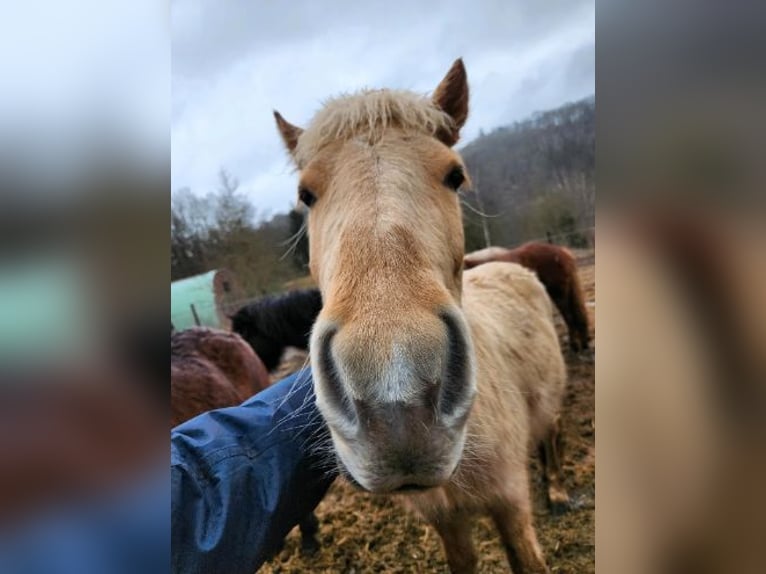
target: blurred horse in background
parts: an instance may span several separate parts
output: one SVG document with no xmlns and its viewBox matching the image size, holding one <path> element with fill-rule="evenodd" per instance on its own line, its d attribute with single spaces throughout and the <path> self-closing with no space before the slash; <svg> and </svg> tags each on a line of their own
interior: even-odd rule
<svg viewBox="0 0 766 574">
<path fill-rule="evenodd" d="M 231 316 L 232 330 L 246 340 L 262 360 L 270 373 L 276 369 L 286 347 L 294 347 L 304 350 L 308 350 L 311 329 L 322 307 L 322 298 L 318 289 L 302 289 L 276 295 L 269 295 L 242 307 Z"/>
<path fill-rule="evenodd" d="M 535 272 L 567 325 L 570 349 L 576 353 L 589 350 L 589 322 L 582 285 L 578 275 L 576 259 L 567 248 L 545 243 L 530 242 L 513 249 L 498 247 L 491 247 L 467 254 L 464 258 L 465 269 L 469 269 L 491 261 L 500 261 L 517 263 Z"/>
</svg>

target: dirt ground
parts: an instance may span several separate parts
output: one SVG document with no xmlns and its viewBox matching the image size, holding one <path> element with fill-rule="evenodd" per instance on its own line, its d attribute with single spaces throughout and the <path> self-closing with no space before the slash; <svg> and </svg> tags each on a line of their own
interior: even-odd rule
<svg viewBox="0 0 766 574">
<path fill-rule="evenodd" d="M 312 556 L 301 555 L 297 528 L 290 534 L 281 553 L 258 571 L 265 574 L 305 573 L 443 573 L 448 571 L 440 540 L 434 530 L 389 499 L 358 492 L 345 482 L 338 480 L 318 508 L 321 550 Z M 551 516 L 546 509 L 540 471 L 536 460 L 531 460 L 535 499 L 535 521 L 538 535 L 551 571 L 563 574 L 595 573 L 595 445 L 594 368 L 593 357 L 568 357 L 569 383 L 562 415 L 565 456 L 564 472 L 573 508 L 564 516 Z M 496 532 L 487 518 L 481 518 L 474 528 L 474 541 L 480 557 L 478 572 L 511 572 Z M 593 251 L 577 252 L 593 332 L 595 304 L 595 276 Z M 298 367 L 302 366 L 303 357 L 293 354 L 290 359 Z M 566 329 L 557 314 L 557 326 L 563 339 Z M 283 373 L 291 368 L 286 364 Z"/>
</svg>

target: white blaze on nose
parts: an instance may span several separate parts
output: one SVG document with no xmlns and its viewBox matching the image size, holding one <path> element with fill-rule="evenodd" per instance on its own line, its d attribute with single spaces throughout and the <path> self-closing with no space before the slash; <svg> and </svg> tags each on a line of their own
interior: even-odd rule
<svg viewBox="0 0 766 574">
<path fill-rule="evenodd" d="M 341 362 L 338 366 L 342 380 L 356 383 L 345 386 L 353 399 L 381 403 L 397 402 L 406 404 L 416 402 L 422 395 L 428 381 L 437 382 L 441 369 L 441 360 L 434 359 L 419 361 L 410 348 L 400 343 L 394 343 L 386 360 L 382 360 L 378 363 L 365 364 L 363 369 L 355 369 Z"/>
<path fill-rule="evenodd" d="M 433 372 L 428 372 L 428 360 L 418 365 L 412 352 L 403 345 L 395 343 L 391 352 L 391 361 L 382 371 L 375 389 L 374 399 L 386 403 L 411 403 L 423 396 L 423 390 L 429 381 L 437 381 L 441 368 L 441 361 L 431 359 Z"/>
<path fill-rule="evenodd" d="M 403 346 L 395 343 L 392 350 L 390 365 L 382 371 L 378 384 L 375 388 L 376 392 L 375 399 L 382 402 L 395 402 L 408 403 L 418 396 L 422 383 L 417 377 L 414 363 L 407 355 Z"/>
</svg>

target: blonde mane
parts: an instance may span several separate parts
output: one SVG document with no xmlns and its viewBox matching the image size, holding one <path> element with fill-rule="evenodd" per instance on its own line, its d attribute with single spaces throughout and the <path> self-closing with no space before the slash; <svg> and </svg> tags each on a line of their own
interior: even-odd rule
<svg viewBox="0 0 766 574">
<path fill-rule="evenodd" d="M 299 166 L 305 166 L 311 158 L 322 148 L 333 141 L 346 140 L 363 136 L 368 143 L 372 144 L 379 140 L 386 128 L 391 127 L 433 135 L 442 130 L 454 130 L 454 120 L 446 113 L 441 110 L 427 97 L 408 91 L 386 90 L 364 90 L 353 94 L 345 94 L 326 101 L 320 111 L 316 114 L 300 137 L 295 152 L 295 158 Z"/>
</svg>

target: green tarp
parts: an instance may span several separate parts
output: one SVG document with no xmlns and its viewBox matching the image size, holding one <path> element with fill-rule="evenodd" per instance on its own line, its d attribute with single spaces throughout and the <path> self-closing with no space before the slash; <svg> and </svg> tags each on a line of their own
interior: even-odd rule
<svg viewBox="0 0 766 574">
<path fill-rule="evenodd" d="M 200 325 L 219 328 L 223 327 L 217 308 L 214 282 L 217 271 L 213 270 L 207 273 L 191 277 L 171 283 L 171 320 L 174 327 L 179 330 L 192 327 L 197 324 L 194 313 L 195 311 Z"/>
</svg>

